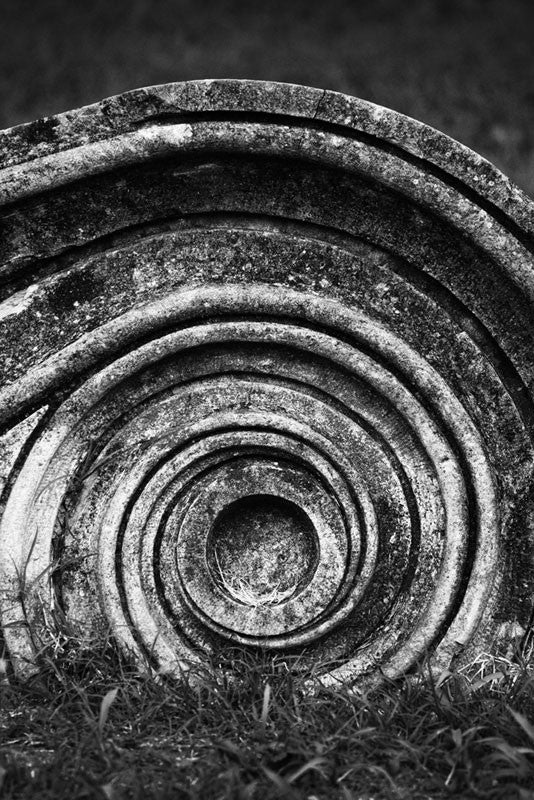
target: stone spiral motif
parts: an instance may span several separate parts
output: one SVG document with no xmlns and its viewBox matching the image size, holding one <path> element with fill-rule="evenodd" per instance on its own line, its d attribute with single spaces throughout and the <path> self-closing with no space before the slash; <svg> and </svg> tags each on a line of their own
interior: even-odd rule
<svg viewBox="0 0 534 800">
<path fill-rule="evenodd" d="M 5 648 L 16 671 L 35 663 L 52 625 L 66 624 L 89 642 L 110 628 L 117 640 L 157 669 L 174 672 L 231 644 L 304 655 L 304 662 L 329 662 L 331 679 L 400 675 L 429 652 L 439 666 L 491 647 L 532 624 L 533 559 L 533 217 L 531 203 L 487 162 L 439 133 L 390 111 L 342 95 L 280 84 L 210 81 L 141 90 L 3 133 L 1 288 L 3 383 L 0 400 L 2 486 L 0 538 L 1 604 Z"/>
</svg>

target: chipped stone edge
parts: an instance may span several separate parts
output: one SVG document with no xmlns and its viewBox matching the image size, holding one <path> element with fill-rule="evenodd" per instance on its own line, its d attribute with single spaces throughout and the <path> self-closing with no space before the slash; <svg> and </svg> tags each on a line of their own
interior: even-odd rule
<svg viewBox="0 0 534 800">
<path fill-rule="evenodd" d="M 483 201 L 492 205 L 528 234 L 534 234 L 534 202 L 491 163 L 467 147 L 433 128 L 395 111 L 345 94 L 287 83 L 247 80 L 217 79 L 164 84 L 129 91 L 77 109 L 0 131 L 0 168 L 8 168 L 80 146 L 99 142 L 153 123 L 171 121 L 176 123 L 207 114 L 235 115 L 242 114 L 282 115 L 315 125 L 322 123 L 340 126 L 350 132 L 374 138 L 375 144 L 393 146 L 407 157 L 419 159 L 441 171 L 444 180 L 460 181 Z"/>
</svg>

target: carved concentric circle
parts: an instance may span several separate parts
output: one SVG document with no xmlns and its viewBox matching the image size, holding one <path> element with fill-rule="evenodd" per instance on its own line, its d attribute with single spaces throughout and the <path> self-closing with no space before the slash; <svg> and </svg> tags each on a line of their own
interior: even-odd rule
<svg viewBox="0 0 534 800">
<path fill-rule="evenodd" d="M 192 318 L 182 330 L 163 336 L 112 363 L 83 384 L 53 415 L 29 454 L 6 510 L 5 521 L 38 530 L 34 557 L 49 553 L 67 497 L 69 528 L 60 532 L 64 547 L 92 569 L 88 588 L 82 593 L 79 575 L 61 589 L 73 617 L 98 624 L 93 599 L 97 592 L 120 640 L 169 669 L 195 651 L 214 647 L 212 639 L 287 650 L 335 636 L 343 622 L 349 619 L 354 639 L 344 645 L 348 655 L 356 642 L 359 662 L 368 668 L 376 661 L 405 667 L 432 645 L 444 625 L 451 624 L 462 592 L 463 632 L 476 625 L 487 604 L 496 567 L 498 526 L 492 476 L 475 427 L 441 378 L 411 350 L 369 320 L 332 302 L 272 288 L 236 286 L 195 291 L 216 315 L 239 314 L 237 320 L 206 323 Z M 236 574 L 228 576 L 223 555 L 215 555 L 221 515 L 235 513 L 236 504 L 254 497 L 273 498 L 256 523 L 261 531 L 281 500 L 302 518 L 298 547 L 290 575 L 282 571 L 279 586 L 273 573 L 262 591 L 259 577 L 273 567 L 271 549 L 288 535 L 279 525 L 273 541 L 257 544 L 256 567 L 244 563 Z M 475 535 L 468 514 L 467 494 L 474 494 L 480 510 Z M 262 312 L 262 323 L 246 318 Z M 476 534 L 475 553 L 467 545 Z"/>
<path fill-rule="evenodd" d="M 109 137 L 41 154 L 20 165 L 20 196 L 9 195 L 8 229 L 17 222 L 17 242 L 5 257 L 13 291 L 0 306 L 0 323 L 6 331 L 6 385 L 0 394 L 4 480 L 0 542 L 3 635 L 14 668 L 34 664 L 52 626 L 63 620 L 89 643 L 107 630 L 142 662 L 178 675 L 186 664 L 233 646 L 302 654 L 302 663 L 326 663 L 331 680 L 398 675 L 429 655 L 438 667 L 492 645 L 513 623 L 526 630 L 531 612 L 534 543 L 532 353 L 530 232 L 494 190 L 476 195 L 470 173 L 460 187 L 459 166 L 429 147 L 414 155 L 414 136 L 428 130 L 397 116 L 384 118 L 381 140 L 372 106 L 348 105 L 358 117 L 334 122 L 335 95 L 328 113 L 303 116 L 277 88 L 265 88 L 264 107 L 248 108 L 247 85 L 220 84 L 228 119 L 215 92 L 208 118 L 151 123 L 150 134 L 138 123 Z M 14 192 L 16 167 L 7 166 L 5 187 Z M 403 148 L 393 121 L 408 127 Z M 46 214 L 48 234 L 37 233 Z"/>
</svg>

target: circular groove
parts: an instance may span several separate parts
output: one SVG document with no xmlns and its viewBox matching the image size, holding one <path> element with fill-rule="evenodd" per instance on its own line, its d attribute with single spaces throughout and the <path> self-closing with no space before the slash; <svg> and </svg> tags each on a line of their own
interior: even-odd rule
<svg viewBox="0 0 534 800">
<path fill-rule="evenodd" d="M 0 610 L 9 657 L 21 673 L 46 646 L 48 602 L 89 642 L 110 624 L 116 640 L 155 669 L 180 674 L 187 663 L 233 646 L 303 653 L 303 663 L 329 663 L 328 680 L 372 680 L 400 675 L 429 654 L 436 669 L 447 668 L 531 621 L 534 556 L 532 529 L 534 330 L 528 310 L 534 296 L 529 203 L 490 166 L 428 128 L 388 111 L 326 92 L 251 83 L 218 82 L 155 88 L 155 103 L 139 92 L 81 114 L 57 118 L 58 140 L 26 145 L 23 128 L 8 134 L 3 188 L 6 194 L 5 299 L 0 305 L 0 331 L 5 339 L 5 378 L 0 395 L 2 503 L 0 529 Z"/>
<path fill-rule="evenodd" d="M 416 436 L 436 476 L 447 529 L 439 578 L 435 584 L 433 598 L 420 616 L 416 631 L 396 652 L 394 658 L 383 662 L 383 669 L 397 669 L 397 662 L 403 663 L 430 646 L 436 631 L 450 614 L 451 598 L 456 596 L 463 570 L 462 561 L 465 556 L 465 539 L 467 531 L 465 488 L 462 484 L 455 457 L 439 429 L 410 389 L 405 388 L 391 372 L 386 371 L 380 362 L 344 343 L 313 329 L 278 323 L 245 321 L 202 324 L 169 334 L 116 361 L 77 391 L 56 415 L 55 434 L 50 430 L 41 448 L 36 448 L 34 459 L 41 465 L 38 485 L 28 491 L 28 481 L 24 483 L 27 499 L 15 494 L 10 501 L 17 504 L 18 514 L 23 510 L 34 519 L 39 533 L 33 552 L 38 556 L 49 547 L 44 537 L 53 535 L 55 516 L 49 517 L 54 495 L 57 503 L 65 489 L 60 475 L 42 473 L 42 465 L 57 460 L 65 475 L 72 474 L 60 452 L 66 448 L 65 432 L 71 440 L 75 431 L 93 407 L 101 426 L 104 418 L 99 408 L 100 398 L 113 395 L 115 387 L 120 387 L 127 375 L 140 372 L 144 367 L 153 369 L 158 360 L 164 363 L 168 356 L 217 342 L 223 342 L 228 346 L 241 342 L 257 342 L 268 347 L 272 342 L 301 354 L 308 352 L 325 361 L 335 370 L 340 369 L 361 381 L 394 407 L 398 421 L 390 429 L 385 417 L 381 419 L 382 434 L 387 441 L 396 440 L 397 457 L 403 462 L 409 452 L 404 450 L 398 428 L 400 420 Z M 185 425 L 187 417 L 172 423 L 167 433 L 164 420 L 172 419 L 169 408 L 177 414 L 176 393 L 149 405 L 144 413 L 148 421 L 143 422 L 143 412 L 139 411 L 130 425 L 143 431 L 144 442 L 136 456 L 135 467 L 129 464 L 128 480 L 123 468 L 119 470 L 115 479 L 110 482 L 109 465 L 105 479 L 112 492 L 106 494 L 104 514 L 100 521 L 99 552 L 99 573 L 104 581 L 104 604 L 109 604 L 108 617 L 115 620 L 115 628 L 120 636 L 128 620 L 115 618 L 116 600 L 113 596 L 116 544 L 124 513 L 133 489 L 147 470 L 146 458 L 161 460 L 165 439 L 172 439 L 176 448 L 176 437 L 191 439 L 216 425 L 219 429 L 229 424 L 243 426 L 245 431 L 263 424 L 266 428 L 279 431 L 289 424 L 283 420 L 290 408 L 296 410 L 301 402 L 296 392 L 281 385 L 273 392 L 273 385 L 223 375 L 218 381 L 216 391 L 208 391 L 205 379 L 186 387 L 188 400 L 183 402 L 183 409 L 194 409 L 192 422 Z M 440 420 L 445 417 L 456 448 L 460 446 L 467 453 L 470 466 L 475 465 L 476 473 L 471 476 L 477 494 L 486 498 L 493 493 L 492 482 L 475 431 L 454 397 L 447 392 L 438 377 L 412 353 L 396 342 L 395 351 L 397 358 L 402 354 L 404 367 L 417 381 L 418 395 L 425 391 L 439 400 Z M 251 619 L 241 631 L 231 624 L 232 640 L 260 643 L 263 639 L 254 639 L 254 632 L 264 629 L 268 617 L 274 620 L 268 646 L 291 646 L 287 617 L 282 616 L 277 624 L 275 610 L 268 608 L 259 613 L 254 609 L 258 627 L 251 627 Z M 487 565 L 494 557 L 495 520 L 491 518 L 494 507 L 481 509 L 478 537 L 480 549 L 470 574 L 476 573 L 478 559 L 488 581 Z M 141 603 L 142 596 L 154 596 L 153 577 L 148 584 L 136 583 L 136 593 L 131 599 L 126 596 L 130 617 L 137 630 L 148 624 Z M 143 555 L 134 547 L 134 562 L 123 561 L 124 574 L 143 575 L 154 561 L 150 535 Z M 160 650 L 157 638 L 162 628 L 161 619 L 157 617 L 152 628 L 154 640 L 144 639 L 147 650 L 152 646 L 162 663 L 169 662 L 169 650 L 175 655 L 181 651 L 173 636 L 171 647 L 166 641 Z M 317 431 L 325 414 L 334 412 L 332 406 L 324 406 L 309 395 L 302 395 L 307 398 L 302 410 Z M 379 338 L 372 325 L 357 318 L 359 339 L 375 339 L 375 347 L 380 343 L 382 351 L 387 353 L 388 336 L 382 332 Z M 474 625 L 482 609 L 479 589 L 474 594 L 467 589 L 463 599 L 463 608 L 467 607 Z M 339 611 L 329 611 L 327 626 L 320 627 L 321 635 L 339 623 L 358 603 L 354 600 L 348 605 L 342 604 Z M 198 477 L 191 483 L 211 509 L 209 517 L 212 521 L 225 506 L 213 505 L 209 491 Z M 208 614 L 204 609 L 199 619 L 211 628 L 221 613 L 227 618 L 226 630 L 232 617 L 227 604 L 219 613 L 211 603 Z M 123 424 L 120 430 L 125 444 L 110 443 L 117 456 L 132 452 L 136 438 L 127 446 L 129 426 Z M 189 589 L 183 595 L 192 601 L 197 618 L 200 604 L 206 603 L 207 580 L 192 596 Z M 192 542 L 200 542 L 199 557 L 204 551 L 211 523 L 202 523 L 200 528 L 195 527 Z M 138 533 L 145 524 L 129 516 L 126 530 L 134 542 L 144 542 L 144 535 L 138 540 Z M 331 602 L 325 598 L 323 604 L 316 588 L 310 587 L 309 597 L 318 601 L 314 616 L 322 615 L 321 605 L 328 609 Z M 233 286 L 226 293 L 219 289 L 214 290 L 215 296 L 224 303 L 231 296 L 233 304 L 240 293 Z M 257 409 L 256 418 L 249 412 L 236 416 L 231 407 L 244 403 Z M 403 466 L 408 472 L 412 489 L 417 485 L 417 471 L 406 462 Z M 190 563 L 194 552 L 178 544 L 182 562 Z M 302 495 L 297 495 L 304 512 L 313 519 L 317 530 L 317 515 L 304 505 Z M 170 527 L 175 530 L 188 523 L 181 504 L 181 522 L 175 519 Z M 267 293 L 257 289 L 254 306 L 265 303 Z M 283 414 L 263 416 L 272 402 Z M 179 475 L 181 470 L 174 459 L 169 468 L 172 476 Z M 31 474 L 37 474 L 31 456 L 25 465 Z M 290 430 L 297 430 L 299 424 L 291 411 Z M 45 507 L 41 502 L 43 480 L 47 496 Z M 104 466 L 108 457 L 105 450 L 98 458 Z M 314 312 L 323 310 L 317 300 L 313 298 Z M 378 419 L 367 418 L 367 422 L 372 428 L 378 424 Z M 75 464 L 80 457 L 76 450 L 69 457 Z M 150 499 L 158 496 L 151 487 L 146 494 Z M 229 493 L 227 500 L 232 503 L 240 496 Z M 227 407 L 227 420 L 220 416 L 220 409 Z M 193 502 L 191 513 L 203 514 Z M 260 491 L 260 484 L 253 484 L 251 494 Z M 366 646 L 360 648 L 358 658 L 365 657 Z M 347 434 L 339 433 L 340 443 L 350 434 L 347 428 Z M 336 427 L 347 425 L 343 418 L 336 422 Z M 263 402 L 267 403 L 265 412 L 258 414 Z M 231 491 L 223 479 L 223 493 Z M 202 437 L 196 446 L 202 448 L 206 445 Z M 166 626 L 170 633 L 174 623 L 168 620 Z M 324 544 L 326 535 L 323 530 L 319 538 Z M 159 470 L 151 481 L 160 481 Z M 202 560 L 196 563 L 196 572 L 201 569 Z M 95 515 L 94 498 L 89 506 Z M 293 644 L 303 644 L 301 635 Z M 365 419 L 366 411 L 360 407 L 359 412 Z M 311 297 L 306 310 L 310 316 Z M 269 489 L 270 493 L 276 492 L 274 483 Z M 123 553 L 129 549 L 123 540 Z M 186 457 L 181 449 L 177 458 Z M 145 507 L 139 494 L 140 509 Z M 332 565 L 332 558 L 328 557 L 325 563 Z M 308 369 L 309 380 L 313 375 L 313 370 Z M 311 629 L 312 640 L 318 635 Z M 387 650 L 391 643 L 386 635 Z M 304 617 L 301 623 L 307 624 L 308 618 Z M 267 307 L 272 296 L 269 290 Z M 292 496 L 281 494 L 289 501 Z M 132 644 L 129 635 L 125 642 Z M 287 632 L 280 640 L 281 631 Z M 123 392 L 123 401 L 129 396 Z M 376 643 L 370 645 L 376 651 Z M 338 317 L 342 310 L 336 309 Z"/>
</svg>

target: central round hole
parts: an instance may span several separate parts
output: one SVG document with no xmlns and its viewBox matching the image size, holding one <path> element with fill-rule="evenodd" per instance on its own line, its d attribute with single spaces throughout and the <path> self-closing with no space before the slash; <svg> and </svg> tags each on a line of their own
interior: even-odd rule
<svg viewBox="0 0 534 800">
<path fill-rule="evenodd" d="M 284 602 L 310 581 L 319 559 L 317 539 L 313 524 L 305 512 L 294 503 L 274 495 L 258 494 L 244 497 L 232 503 L 223 510 L 215 520 L 208 542 L 208 566 L 217 585 L 235 600 L 248 605 L 274 605 Z"/>
</svg>

